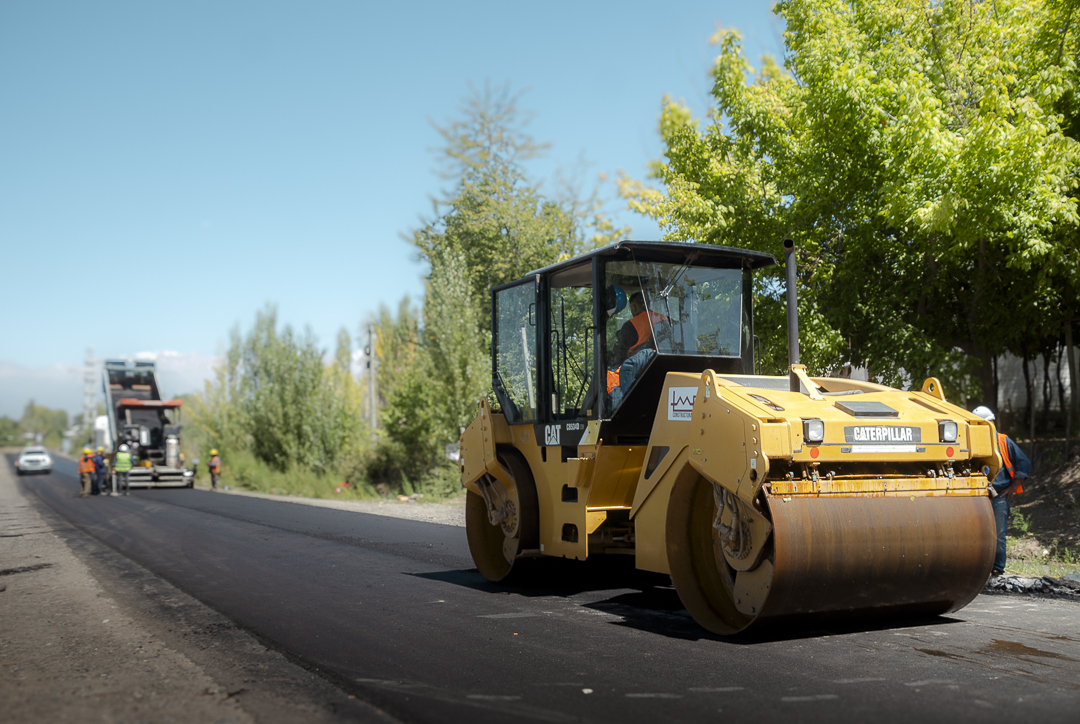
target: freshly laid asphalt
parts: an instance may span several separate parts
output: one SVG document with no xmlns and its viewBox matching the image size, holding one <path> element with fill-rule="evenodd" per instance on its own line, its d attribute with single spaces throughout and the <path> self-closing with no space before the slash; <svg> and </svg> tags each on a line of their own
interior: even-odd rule
<svg viewBox="0 0 1080 724">
<path fill-rule="evenodd" d="M 1080 719 L 1080 603 L 1016 596 L 979 596 L 969 607 L 949 616 L 911 620 L 847 621 L 767 628 L 734 638 L 717 638 L 698 627 L 682 607 L 668 578 L 635 572 L 626 560 L 600 565 L 540 560 L 528 582 L 509 587 L 488 584 L 472 565 L 463 528 L 196 490 L 137 490 L 127 497 L 79 498 L 73 462 L 57 458 L 53 474 L 23 478 L 24 487 L 70 524 L 215 610 L 341 690 L 401 721 L 700 722 L 718 719 L 821 722 L 881 720 L 1074 722 Z"/>
</svg>

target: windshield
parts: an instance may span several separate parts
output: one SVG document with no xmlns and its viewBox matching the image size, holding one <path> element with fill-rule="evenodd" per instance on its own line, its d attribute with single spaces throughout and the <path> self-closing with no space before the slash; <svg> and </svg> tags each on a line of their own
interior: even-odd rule
<svg viewBox="0 0 1080 724">
<path fill-rule="evenodd" d="M 24 450 L 23 454 L 45 454 L 45 449 L 41 447 L 31 447 Z"/>
<path fill-rule="evenodd" d="M 607 287 L 618 290 L 616 297 L 626 296 L 628 303 L 609 320 L 609 350 L 622 355 L 622 347 L 630 343 L 627 353 L 635 347 L 647 346 L 662 353 L 740 357 L 749 343 L 750 333 L 749 309 L 745 297 L 742 270 L 647 262 L 623 261 L 607 263 L 606 268 Z M 619 330 L 628 324 L 635 327 L 634 335 L 623 335 L 627 341 L 620 345 Z"/>
</svg>

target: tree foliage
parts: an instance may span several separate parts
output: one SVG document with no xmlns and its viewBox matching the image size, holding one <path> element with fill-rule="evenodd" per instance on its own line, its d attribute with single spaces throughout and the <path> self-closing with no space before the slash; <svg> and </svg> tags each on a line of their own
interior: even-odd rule
<svg viewBox="0 0 1080 724">
<path fill-rule="evenodd" d="M 14 420 L 6 416 L 0 416 L 0 445 L 8 445 L 16 443 L 18 435 L 18 423 Z"/>
<path fill-rule="evenodd" d="M 1080 155 L 1075 133 L 1080 41 L 1080 4 L 1076 0 L 926 1 L 914 0 L 784 0 L 775 7 L 787 24 L 785 67 L 766 57 L 757 70 L 743 56 L 738 32 L 723 28 L 713 38 L 721 50 L 712 68 L 714 106 L 703 123 L 679 103 L 665 99 L 660 122 L 666 157 L 650 170 L 665 192 L 625 178 L 621 186 L 632 207 L 657 219 L 670 240 L 686 239 L 770 251 L 780 257 L 780 241 L 791 235 L 799 247 L 801 305 L 813 319 L 803 323 L 801 342 L 819 373 L 859 363 L 890 384 L 901 384 L 901 369 L 917 381 L 932 373 L 971 394 L 991 389 L 990 359 L 1006 350 L 1019 351 L 1075 314 L 1079 296 L 1076 192 Z M 783 346 L 778 311 L 783 284 L 766 277 L 758 288 L 759 307 L 767 324 L 758 328 L 770 346 Z"/>
<path fill-rule="evenodd" d="M 373 479 L 388 484 L 417 484 L 425 479 L 447 479 L 453 470 L 444 459 L 445 446 L 457 441 L 460 430 L 474 417 L 477 401 L 490 391 L 490 289 L 623 234 L 604 214 L 596 192 L 586 197 L 566 186 L 558 198 L 546 195 L 527 172 L 527 162 L 546 149 L 526 132 L 528 117 L 518 107 L 519 96 L 504 88 L 486 88 L 468 96 L 457 117 L 437 128 L 445 144 L 438 152 L 441 176 L 452 184 L 444 199 L 435 202 L 434 215 L 408 236 L 428 266 L 422 317 L 404 302 L 395 317 L 382 309 L 378 320 L 379 390 L 383 405 L 381 420 L 384 433 L 370 467 Z"/>
<path fill-rule="evenodd" d="M 68 413 L 63 410 L 55 410 L 36 404 L 34 400 L 30 400 L 25 407 L 23 415 L 18 424 L 19 432 L 43 437 L 51 432 L 62 433 L 68 427 Z"/>
<path fill-rule="evenodd" d="M 24 409 L 24 413 L 17 425 L 17 431 L 19 435 L 28 435 L 35 441 L 39 440 L 48 447 L 59 448 L 63 434 L 67 428 L 69 420 L 67 411 L 61 410 L 56 410 L 35 404 L 35 400 L 30 400 Z"/>
<path fill-rule="evenodd" d="M 570 187 L 558 199 L 541 193 L 541 184 L 529 178 L 526 164 L 548 148 L 538 143 L 525 131 L 530 117 L 519 108 L 520 95 L 502 87 L 472 92 L 459 110 L 459 116 L 437 129 L 445 143 L 438 151 L 441 175 L 454 184 L 446 199 L 435 203 L 435 215 L 412 233 L 411 239 L 432 268 L 443 261 L 442 251 L 456 250 L 469 273 L 472 305 L 480 325 L 487 330 L 490 325 L 490 288 L 522 277 L 529 271 L 571 257 L 592 246 L 617 238 L 625 230 L 615 228 L 605 214 L 595 192 L 584 200 Z"/>
<path fill-rule="evenodd" d="M 228 352 L 194 408 L 195 422 L 211 445 L 233 450 L 249 450 L 259 459 L 281 472 L 294 466 L 319 472 L 333 471 L 349 451 L 358 445 L 361 434 L 361 393 L 351 373 L 351 341 L 346 331 L 339 332 L 337 352 L 331 365 L 324 365 L 322 352 L 310 332 L 298 336 L 288 325 L 279 330 L 275 310 L 271 306 L 257 314 L 253 329 L 245 336 L 234 330 Z"/>
</svg>

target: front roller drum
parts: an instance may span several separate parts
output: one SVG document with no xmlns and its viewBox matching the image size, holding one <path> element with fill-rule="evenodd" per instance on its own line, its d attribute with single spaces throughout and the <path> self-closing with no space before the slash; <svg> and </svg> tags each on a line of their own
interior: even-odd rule
<svg viewBox="0 0 1080 724">
<path fill-rule="evenodd" d="M 477 483 L 487 487 L 488 497 L 492 502 L 491 510 L 484 497 L 469 490 L 466 499 L 466 527 L 470 552 L 479 572 L 490 581 L 497 582 L 506 579 L 514 569 L 523 551 L 538 548 L 539 534 L 538 507 L 535 484 L 527 463 L 515 451 L 499 451 L 499 461 L 510 474 L 512 484 L 508 489 L 489 475 Z"/>
<path fill-rule="evenodd" d="M 992 509 L 987 497 L 799 497 L 766 499 L 766 511 L 773 524 L 772 539 L 759 565 L 751 571 L 735 571 L 724 557 L 721 537 L 714 526 L 715 507 L 712 483 L 696 475 L 685 474 L 676 482 L 669 504 L 667 523 L 667 548 L 672 577 L 683 604 L 702 626 L 717 634 L 734 634 L 760 619 L 823 614 L 861 615 L 891 613 L 938 615 L 963 608 L 980 592 L 991 572 L 996 541 Z"/>
</svg>

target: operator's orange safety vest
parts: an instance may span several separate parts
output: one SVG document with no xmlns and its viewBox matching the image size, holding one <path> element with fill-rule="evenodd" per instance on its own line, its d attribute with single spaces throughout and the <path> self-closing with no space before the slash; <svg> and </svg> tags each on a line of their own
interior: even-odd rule
<svg viewBox="0 0 1080 724">
<path fill-rule="evenodd" d="M 653 312 L 643 312 L 633 317 L 630 321 L 638 335 L 635 343 L 628 351 L 628 356 L 640 351 L 646 344 L 652 340 L 652 327 L 668 320 L 666 316 Z M 607 393 L 611 394 L 614 388 L 619 386 L 621 365 L 617 369 L 607 371 L 606 380 Z"/>
<path fill-rule="evenodd" d="M 79 474 L 95 472 L 95 465 L 91 457 L 85 454 L 83 454 L 80 458 L 78 469 Z"/>
<path fill-rule="evenodd" d="M 220 456 L 213 456 L 210 462 L 209 467 L 211 473 L 216 474 L 220 473 Z"/>
<path fill-rule="evenodd" d="M 647 343 L 652 339 L 652 327 L 661 323 L 667 320 L 666 316 L 653 312 L 643 312 L 630 320 L 638 334 L 638 338 L 634 346 L 630 347 L 629 354 L 633 354 L 640 350 Z"/>
<path fill-rule="evenodd" d="M 1015 468 L 1008 453 L 1007 436 L 1002 433 L 998 433 L 998 441 L 999 449 L 1006 471 L 1009 476 L 1010 480 L 1015 479 Z M 1022 484 L 1018 484 L 1015 493 L 1018 494 L 1023 492 Z"/>
</svg>

